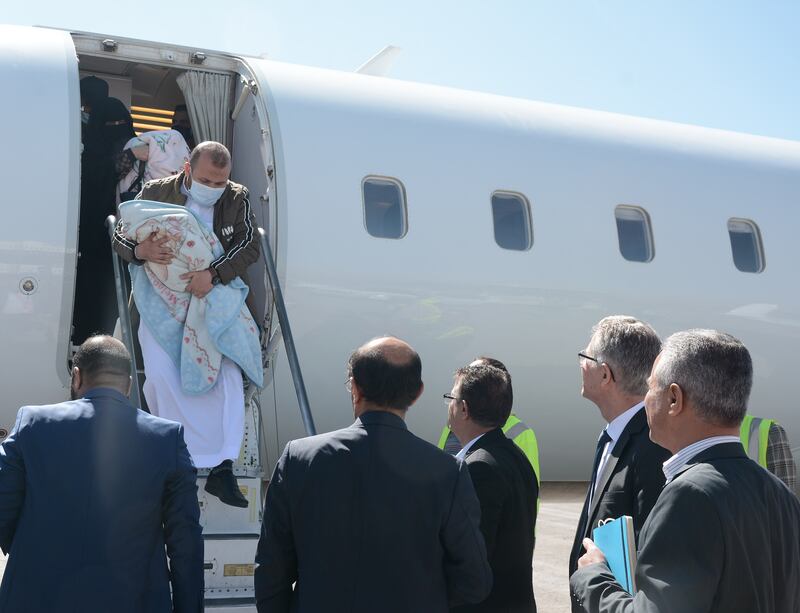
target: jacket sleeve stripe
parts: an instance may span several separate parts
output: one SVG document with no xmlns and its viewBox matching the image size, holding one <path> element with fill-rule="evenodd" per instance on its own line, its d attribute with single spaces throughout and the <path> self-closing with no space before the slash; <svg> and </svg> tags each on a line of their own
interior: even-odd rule
<svg viewBox="0 0 800 613">
<path fill-rule="evenodd" d="M 249 246 L 254 239 L 255 230 L 251 220 L 251 214 L 249 198 L 245 197 L 244 202 L 245 211 L 244 212 L 244 219 L 246 227 L 246 234 L 245 239 L 229 251 L 216 260 L 211 263 L 211 266 L 215 268 L 226 261 L 230 260 L 234 257 L 242 250 Z"/>
<path fill-rule="evenodd" d="M 114 241 L 119 243 L 125 247 L 132 250 L 136 247 L 136 243 L 127 238 L 120 230 L 121 222 L 119 223 L 115 229 L 113 237 Z"/>
</svg>

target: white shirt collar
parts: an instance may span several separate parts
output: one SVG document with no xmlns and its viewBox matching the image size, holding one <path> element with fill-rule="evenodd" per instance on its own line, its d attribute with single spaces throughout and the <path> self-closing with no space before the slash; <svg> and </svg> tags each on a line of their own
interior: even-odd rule
<svg viewBox="0 0 800 613">
<path fill-rule="evenodd" d="M 456 455 L 455 457 L 460 460 L 464 460 L 467 454 L 471 448 L 486 432 L 480 434 L 467 443 Z"/>
<path fill-rule="evenodd" d="M 607 425 L 606 430 L 607 433 L 611 439 L 611 447 L 615 444 L 630 421 L 644 406 L 644 401 L 641 401 L 615 418 Z"/>
<path fill-rule="evenodd" d="M 740 438 L 732 435 L 724 435 L 706 438 L 691 444 L 679 451 L 668 459 L 663 465 L 663 469 L 666 479 L 666 484 L 675 478 L 682 468 L 686 466 L 689 461 L 703 451 L 718 444 L 731 443 L 741 443 Z"/>
</svg>

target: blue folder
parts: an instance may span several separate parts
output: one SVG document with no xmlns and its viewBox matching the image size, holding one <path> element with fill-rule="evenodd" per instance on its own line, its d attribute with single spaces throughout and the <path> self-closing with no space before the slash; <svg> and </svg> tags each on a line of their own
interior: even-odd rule
<svg viewBox="0 0 800 613">
<path fill-rule="evenodd" d="M 599 522 L 598 527 L 593 530 L 593 539 L 598 548 L 604 553 L 608 564 L 617 582 L 630 594 L 635 594 L 635 583 L 634 574 L 637 557 L 632 516 L 623 516 L 616 519 L 609 519 Z"/>
</svg>

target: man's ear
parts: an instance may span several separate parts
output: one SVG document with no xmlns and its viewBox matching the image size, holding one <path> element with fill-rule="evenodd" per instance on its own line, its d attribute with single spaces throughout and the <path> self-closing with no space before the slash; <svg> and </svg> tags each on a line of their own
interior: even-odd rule
<svg viewBox="0 0 800 613">
<path fill-rule="evenodd" d="M 462 399 L 461 402 L 461 411 L 465 419 L 469 419 L 471 414 L 470 411 L 468 403 L 466 400 Z"/>
<path fill-rule="evenodd" d="M 132 377 L 128 376 L 128 383 L 126 392 L 126 396 L 130 397 L 130 394 L 133 381 Z M 140 407 L 135 407 L 138 408 L 142 408 Z"/>
<path fill-rule="evenodd" d="M 353 403 L 355 405 L 359 403 L 363 397 L 363 392 L 353 378 L 351 380 L 351 391 Z"/>
<path fill-rule="evenodd" d="M 686 402 L 685 394 L 681 387 L 675 383 L 669 385 L 668 395 L 669 405 L 668 414 L 672 416 L 677 416 L 685 410 L 685 400 Z"/>
<path fill-rule="evenodd" d="M 71 380 L 72 378 L 72 386 L 77 390 L 81 388 L 83 381 L 83 376 L 81 371 L 79 367 L 74 366 L 72 369 Z"/>
<path fill-rule="evenodd" d="M 424 383 L 420 382 L 420 388 L 418 393 L 414 399 L 409 405 L 409 407 L 416 403 L 419 398 L 420 398 L 424 391 Z"/>
<path fill-rule="evenodd" d="M 190 164 L 187 160 L 184 164 L 183 169 L 184 174 L 185 174 L 187 185 L 189 188 L 191 185 L 191 168 Z"/>
</svg>

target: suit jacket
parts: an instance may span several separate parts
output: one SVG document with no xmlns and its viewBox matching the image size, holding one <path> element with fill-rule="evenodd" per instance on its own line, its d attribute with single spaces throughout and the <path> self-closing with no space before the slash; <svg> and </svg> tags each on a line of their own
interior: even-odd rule
<svg viewBox="0 0 800 613">
<path fill-rule="evenodd" d="M 498 428 L 484 434 L 469 450 L 466 461 L 481 507 L 481 531 L 484 537 L 494 582 L 490 595 L 479 604 L 457 607 L 453 612 L 464 613 L 536 613 L 532 581 L 532 566 L 538 491 L 537 477 L 526 455 Z"/>
<path fill-rule="evenodd" d="M 182 426 L 135 409 L 122 394 L 108 388 L 95 388 L 82 399 L 54 405 L 20 408 L 14 428 L 0 449 L 0 546 L 9 556 L 0 591 L 0 611 L 35 613 L 132 613 L 201 612 L 203 597 L 203 554 L 195 471 L 183 439 Z M 168 567 L 165 544 L 170 557 Z"/>
<path fill-rule="evenodd" d="M 592 531 L 601 520 L 628 515 L 633 518 L 635 535 L 638 543 L 638 535 L 665 483 L 665 478 L 662 468 L 665 461 L 671 456 L 670 452 L 650 441 L 645 409 L 640 409 L 628 423 L 613 448 L 598 480 L 598 484 L 589 509 L 590 482 L 568 563 L 570 576 L 577 568 L 577 561 L 584 552 L 582 545 L 583 538 L 592 536 Z"/>
<path fill-rule="evenodd" d="M 387 613 L 446 612 L 451 602 L 476 602 L 485 598 L 491 588 L 491 574 L 479 525 L 479 507 L 466 465 L 410 433 L 400 416 L 374 410 L 361 415 L 352 426 L 337 431 L 290 442 L 277 464 L 267 493 L 261 534 L 256 557 L 255 587 L 258 612 L 335 613 Z"/>
<path fill-rule="evenodd" d="M 800 500 L 777 478 L 748 458 L 740 443 L 722 443 L 701 452 L 665 488 L 643 528 L 635 577 L 638 590 L 634 598 L 615 583 L 606 564 L 593 564 L 578 570 L 571 579 L 571 586 L 586 611 L 624 613 L 796 613 L 800 606 Z"/>
</svg>

